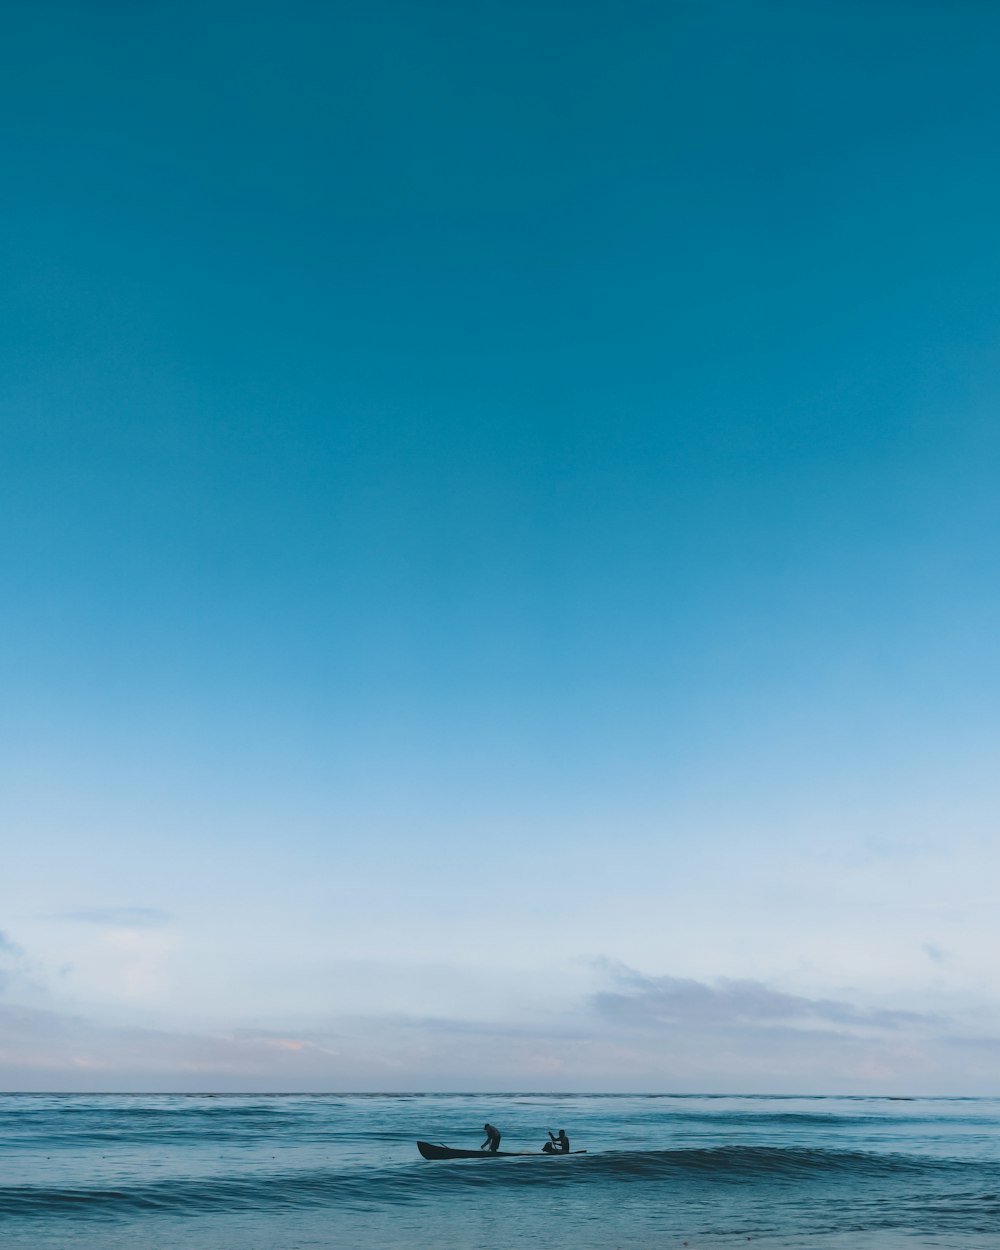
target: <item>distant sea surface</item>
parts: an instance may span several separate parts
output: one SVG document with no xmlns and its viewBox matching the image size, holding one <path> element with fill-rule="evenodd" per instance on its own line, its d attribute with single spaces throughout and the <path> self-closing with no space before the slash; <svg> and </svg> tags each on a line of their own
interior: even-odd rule
<svg viewBox="0 0 1000 1250">
<path fill-rule="evenodd" d="M 467 1247 L 591 1249 L 726 1250 L 885 1250 L 924 1247 L 970 1250 L 1000 1247 L 1000 1100 L 658 1096 L 430 1095 L 104 1096 L 0 1095 L 0 1244 L 7 1250 L 321 1250 L 463 1250 Z M 565 1129 L 581 1156 L 430 1162 L 417 1155 L 417 1138 L 477 1149 L 485 1120 L 502 1129 L 502 1149 L 539 1149 L 547 1130 Z"/>
</svg>

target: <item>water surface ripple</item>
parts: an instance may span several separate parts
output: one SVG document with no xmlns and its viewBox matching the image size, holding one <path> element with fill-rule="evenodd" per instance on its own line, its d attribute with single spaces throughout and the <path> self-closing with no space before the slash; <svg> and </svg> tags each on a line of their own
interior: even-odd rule
<svg viewBox="0 0 1000 1250">
<path fill-rule="evenodd" d="M 1000 1246 L 1000 1100 L 977 1099 L 782 1098 L 509 1094 L 505 1095 L 103 1095 L 0 1095 L 0 1232 L 5 1250 L 144 1246 L 159 1250 L 302 1250 L 323 1247 L 393 1250 L 424 1245 L 450 1250 L 481 1244 L 516 1248 L 555 1240 L 579 1250 L 600 1250 L 621 1245 L 719 1250 L 751 1242 L 765 1250 L 901 1250 L 905 1247 L 968 1250 Z M 504 1149 L 536 1149 L 549 1129 L 564 1128 L 584 1154 L 563 1159 L 537 1158 L 427 1162 L 416 1153 L 417 1138 L 477 1148 L 485 1119 L 502 1128 Z"/>
</svg>

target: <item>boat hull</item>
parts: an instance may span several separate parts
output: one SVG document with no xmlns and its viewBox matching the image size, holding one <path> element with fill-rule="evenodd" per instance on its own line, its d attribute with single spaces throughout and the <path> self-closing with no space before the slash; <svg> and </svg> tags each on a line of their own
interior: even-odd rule
<svg viewBox="0 0 1000 1250">
<path fill-rule="evenodd" d="M 514 1152 L 459 1149 L 418 1140 L 417 1147 L 423 1158 L 430 1160 L 486 1159 L 520 1157 L 554 1158 L 563 1156 L 567 1153 L 574 1154 L 586 1153 L 586 1151 L 556 1152 L 534 1151 Z"/>
</svg>

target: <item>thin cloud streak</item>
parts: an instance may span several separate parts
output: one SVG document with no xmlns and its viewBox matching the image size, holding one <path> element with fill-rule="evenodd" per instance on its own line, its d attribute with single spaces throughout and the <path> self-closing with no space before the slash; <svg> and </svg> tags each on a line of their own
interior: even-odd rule
<svg viewBox="0 0 1000 1250">
<path fill-rule="evenodd" d="M 129 906 L 88 906 L 54 913 L 48 918 L 56 920 L 113 928 L 159 928 L 168 924 L 171 918 L 168 913 L 156 908 Z"/>
</svg>

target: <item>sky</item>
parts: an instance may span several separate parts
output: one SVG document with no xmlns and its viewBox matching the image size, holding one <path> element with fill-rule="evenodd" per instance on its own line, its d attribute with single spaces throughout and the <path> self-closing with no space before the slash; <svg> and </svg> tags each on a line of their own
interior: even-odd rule
<svg viewBox="0 0 1000 1250">
<path fill-rule="evenodd" d="M 1000 1094 L 1000 803 L 996 789 L 1000 679 L 1000 170 L 999 9 L 979 0 L 791 3 L 777 0 L 369 0 L 365 3 L 6 0 L 0 62 L 0 429 L 0 1088 L 40 1090 L 488 1090 Z"/>
</svg>

